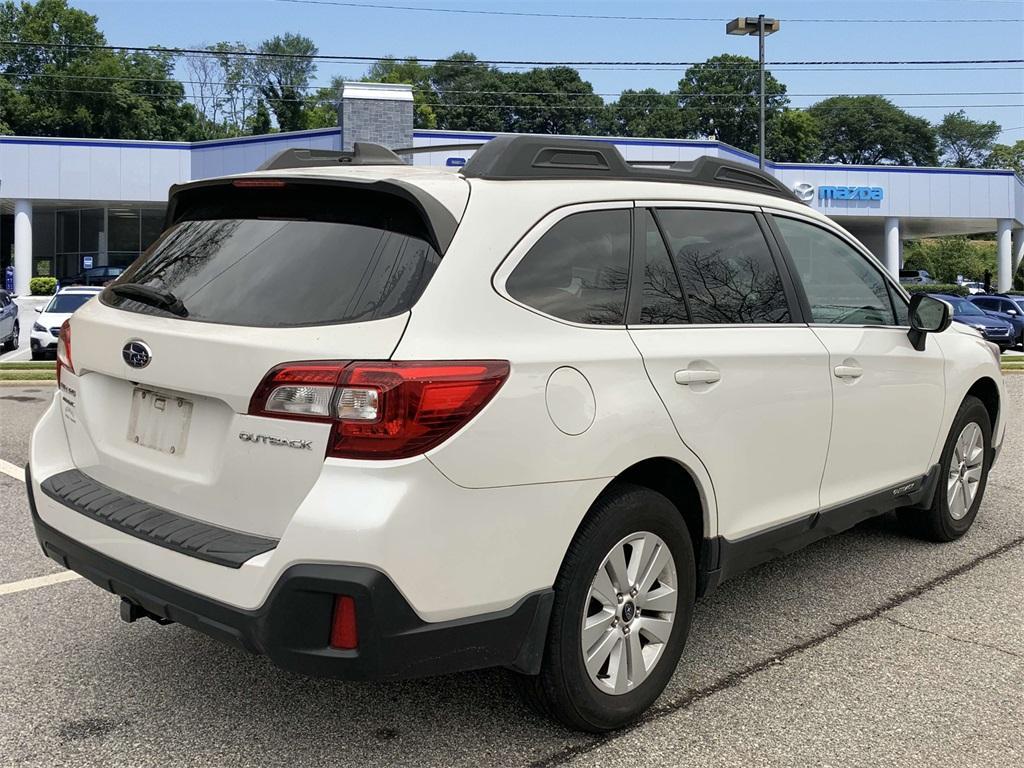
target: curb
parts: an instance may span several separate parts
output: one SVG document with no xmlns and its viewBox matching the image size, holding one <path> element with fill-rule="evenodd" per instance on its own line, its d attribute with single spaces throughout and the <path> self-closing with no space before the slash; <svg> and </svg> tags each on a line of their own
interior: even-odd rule
<svg viewBox="0 0 1024 768">
<path fill-rule="evenodd" d="M 0 387 L 12 387 L 35 386 L 56 386 L 56 380 L 0 380 Z"/>
</svg>

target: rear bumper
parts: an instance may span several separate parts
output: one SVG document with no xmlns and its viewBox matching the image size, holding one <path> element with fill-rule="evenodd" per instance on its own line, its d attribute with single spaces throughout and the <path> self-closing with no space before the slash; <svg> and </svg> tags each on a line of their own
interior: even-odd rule
<svg viewBox="0 0 1024 768">
<path fill-rule="evenodd" d="M 246 610 L 205 597 L 145 573 L 79 543 L 43 522 L 37 512 L 31 477 L 26 469 L 29 501 L 37 537 L 46 556 L 156 617 L 183 624 L 225 643 L 267 657 L 279 667 L 304 674 L 357 680 L 413 678 L 502 665 L 528 674 L 539 671 L 553 595 L 549 588 L 528 595 L 506 610 L 444 622 L 423 622 L 387 576 L 369 567 L 301 563 L 284 570 L 261 608 Z M 355 601 L 359 646 L 357 650 L 337 650 L 328 645 L 334 600 L 337 594 L 350 595 Z"/>
</svg>

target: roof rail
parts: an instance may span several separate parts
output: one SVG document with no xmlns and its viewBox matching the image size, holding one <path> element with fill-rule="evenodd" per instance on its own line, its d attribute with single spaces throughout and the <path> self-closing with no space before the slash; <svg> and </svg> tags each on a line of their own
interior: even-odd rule
<svg viewBox="0 0 1024 768">
<path fill-rule="evenodd" d="M 391 150 L 381 145 L 372 143 L 355 142 L 352 151 L 342 151 L 296 148 L 285 149 L 263 163 L 257 170 L 277 170 L 295 168 L 343 165 L 406 165 L 405 161 Z"/>
<path fill-rule="evenodd" d="M 486 142 L 474 142 L 472 143 L 451 144 L 437 145 L 425 145 L 401 148 L 390 150 L 397 155 L 411 155 L 435 152 L 446 152 L 464 150 L 477 150 L 482 147 L 485 146 Z"/>
<path fill-rule="evenodd" d="M 606 179 L 699 184 L 754 191 L 796 201 L 796 197 L 783 183 L 768 173 L 739 162 L 707 156 L 684 162 L 665 161 L 666 168 L 649 168 L 653 161 L 643 161 L 643 167 L 635 167 L 626 161 L 613 143 L 604 140 L 574 139 L 529 135 L 507 136 L 491 139 L 469 159 L 461 171 L 463 177 L 498 180 Z"/>
</svg>

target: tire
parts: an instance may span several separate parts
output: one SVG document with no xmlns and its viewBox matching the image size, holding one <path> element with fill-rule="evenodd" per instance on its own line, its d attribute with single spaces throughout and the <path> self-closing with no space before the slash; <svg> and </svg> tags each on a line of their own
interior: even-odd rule
<svg viewBox="0 0 1024 768">
<path fill-rule="evenodd" d="M 963 401 L 954 420 L 940 458 L 938 482 L 931 508 L 925 509 L 900 509 L 899 516 L 908 532 L 923 539 L 939 542 L 949 542 L 961 537 L 970 529 L 981 505 L 993 456 L 991 445 L 992 427 L 987 409 L 978 398 L 969 395 Z M 970 450 L 971 440 L 976 434 L 972 426 L 980 433 L 980 461 L 971 469 L 970 464 L 975 452 Z M 974 486 L 973 496 L 966 502 L 967 496 L 962 492 L 965 486 Z M 961 459 L 961 453 L 968 453 L 966 464 Z M 976 477 L 976 482 L 971 482 L 971 476 Z"/>
<path fill-rule="evenodd" d="M 534 710 L 578 731 L 601 732 L 623 727 L 636 719 L 659 697 L 672 676 L 688 636 L 695 596 L 695 560 L 692 542 L 680 511 L 663 495 L 641 486 L 620 483 L 607 491 L 595 503 L 569 547 L 555 584 L 555 595 L 540 675 L 516 677 L 525 702 Z M 637 557 L 638 568 L 657 569 L 659 578 L 637 578 L 632 581 L 642 588 L 635 601 L 627 592 L 622 600 L 591 598 L 601 570 L 606 576 L 601 595 L 616 587 L 614 564 L 605 565 L 619 550 L 631 566 Z M 588 617 L 597 627 L 591 630 L 594 676 L 587 669 L 583 644 L 583 623 Z M 666 567 L 662 556 L 648 561 L 646 553 L 661 553 L 662 546 L 671 556 Z M 602 666 L 595 648 L 612 648 Z M 675 583 L 675 602 L 669 611 L 672 579 Z M 642 609 L 634 614 L 627 604 Z"/>
</svg>

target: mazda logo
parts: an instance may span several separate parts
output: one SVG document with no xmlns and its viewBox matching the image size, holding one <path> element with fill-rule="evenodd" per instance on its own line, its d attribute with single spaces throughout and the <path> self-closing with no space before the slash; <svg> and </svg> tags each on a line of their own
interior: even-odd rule
<svg viewBox="0 0 1024 768">
<path fill-rule="evenodd" d="M 814 196 L 814 185 L 805 182 L 794 184 L 793 191 L 798 199 L 804 202 L 810 202 Z"/>
<path fill-rule="evenodd" d="M 122 356 L 126 364 L 134 368 L 140 369 L 145 367 L 151 362 L 152 356 L 151 350 L 144 342 L 137 340 L 132 340 L 125 344 L 122 351 Z"/>
</svg>

